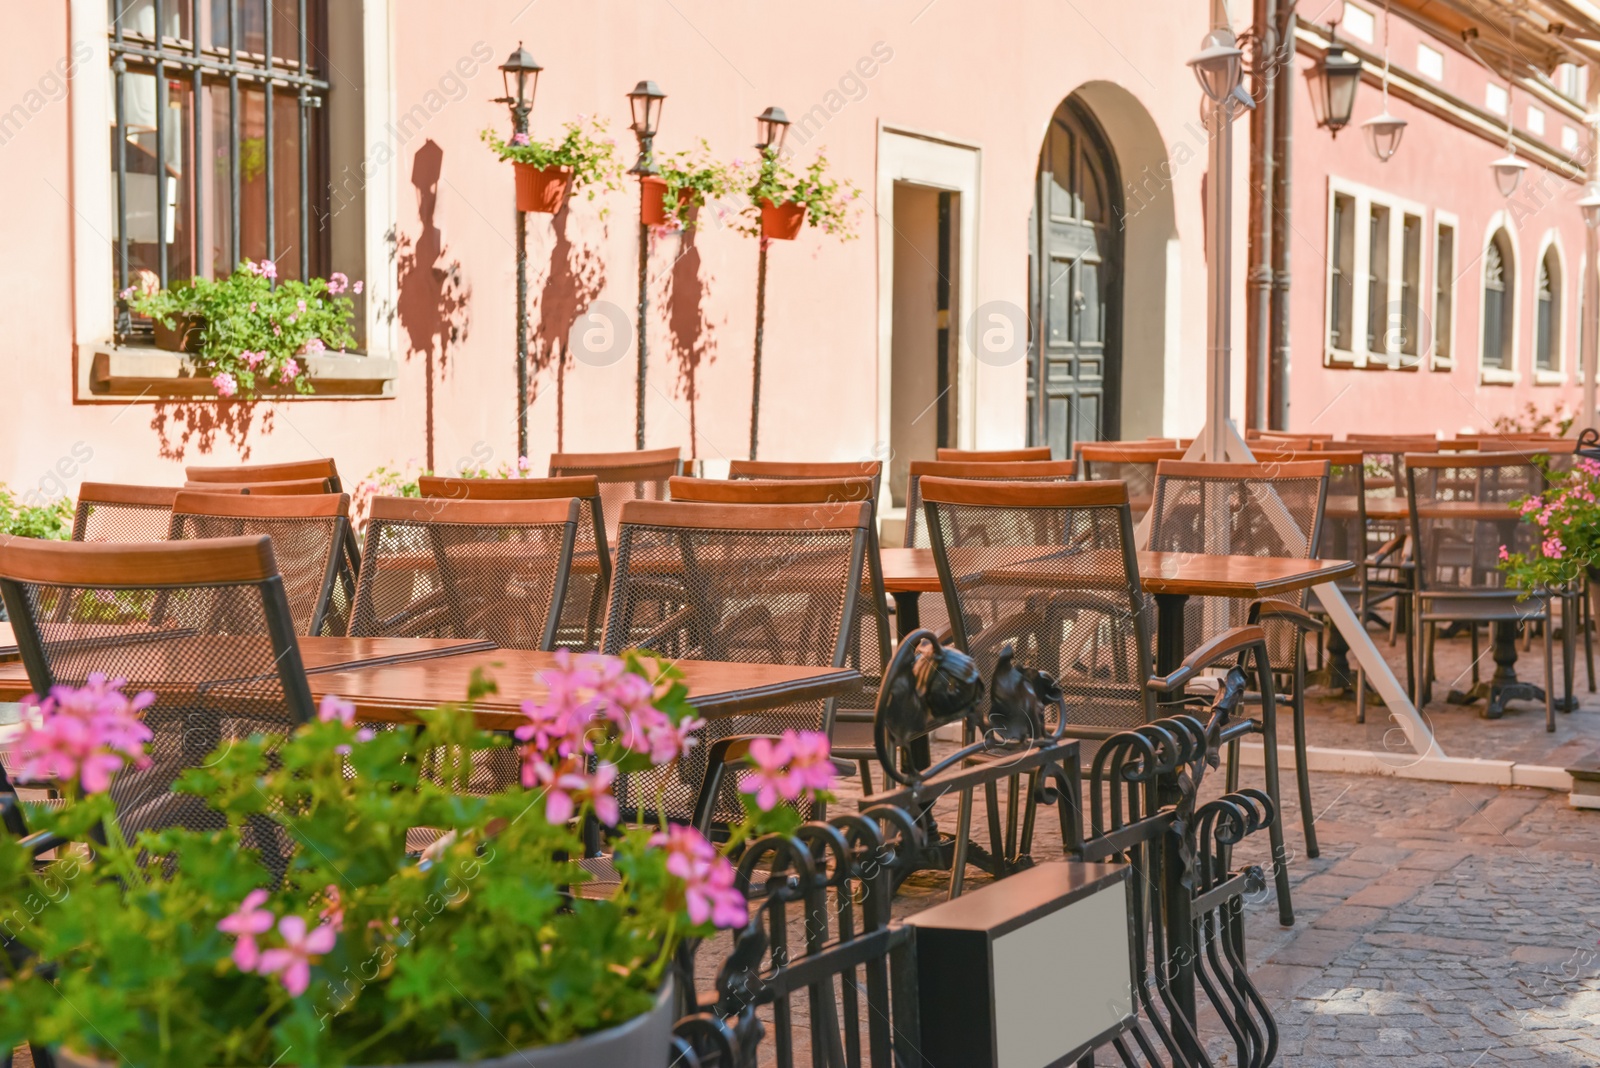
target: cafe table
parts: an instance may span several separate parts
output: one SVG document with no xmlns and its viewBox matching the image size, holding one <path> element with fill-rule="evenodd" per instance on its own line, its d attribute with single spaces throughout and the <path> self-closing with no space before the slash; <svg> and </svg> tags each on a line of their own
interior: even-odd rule
<svg viewBox="0 0 1600 1068">
<path fill-rule="evenodd" d="M 1356 565 L 1350 561 L 1141 551 L 1137 555 L 1142 590 L 1152 595 L 1157 604 L 1156 671 L 1164 676 L 1177 668 L 1188 651 L 1184 631 L 1184 608 L 1190 596 L 1211 596 L 1241 598 L 1279 597 L 1354 574 Z M 895 597 L 899 636 L 903 638 L 919 625 L 918 599 L 922 593 L 942 591 L 932 549 L 884 548 L 881 552 L 885 589 Z"/>
</svg>

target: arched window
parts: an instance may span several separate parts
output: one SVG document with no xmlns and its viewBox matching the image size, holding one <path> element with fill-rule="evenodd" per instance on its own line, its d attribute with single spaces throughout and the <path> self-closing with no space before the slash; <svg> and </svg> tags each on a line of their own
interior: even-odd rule
<svg viewBox="0 0 1600 1068">
<path fill-rule="evenodd" d="M 1561 302 L 1562 282 L 1561 268 L 1556 250 L 1553 245 L 1546 252 L 1540 263 L 1536 305 L 1535 368 L 1540 371 L 1559 372 L 1562 368 Z"/>
<path fill-rule="evenodd" d="M 1502 228 L 1493 235 L 1486 250 L 1484 270 L 1482 366 L 1489 369 L 1513 370 L 1513 321 L 1515 262 L 1508 235 Z"/>
</svg>

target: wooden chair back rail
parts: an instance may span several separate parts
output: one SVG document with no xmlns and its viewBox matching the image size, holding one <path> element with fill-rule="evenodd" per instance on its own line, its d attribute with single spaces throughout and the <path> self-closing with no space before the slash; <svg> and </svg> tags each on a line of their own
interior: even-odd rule
<svg viewBox="0 0 1600 1068">
<path fill-rule="evenodd" d="M 302 479 L 277 482 L 228 483 L 187 481 L 182 489 L 202 492 L 265 495 L 319 495 L 333 492 L 329 479 Z"/>
<path fill-rule="evenodd" d="M 874 481 L 871 477 L 806 479 L 800 478 L 766 479 L 747 478 L 723 480 L 675 476 L 667 483 L 672 501 L 710 503 L 769 504 L 824 503 L 834 501 L 871 501 L 875 499 Z"/>
<path fill-rule="evenodd" d="M 109 483 L 86 482 L 81 485 L 78 496 L 78 503 L 137 506 L 142 507 L 171 507 L 174 499 L 180 491 L 179 487 L 150 486 Z"/>
<path fill-rule="evenodd" d="M 330 457 L 313 460 L 292 462 L 210 467 L 206 466 L 190 466 L 185 468 L 185 476 L 189 481 L 232 483 L 278 482 L 312 479 L 327 479 L 336 491 L 339 487 L 339 478 L 334 460 Z"/>
<path fill-rule="evenodd" d="M 636 500 L 625 502 L 621 508 L 619 523 L 629 525 L 699 529 L 706 528 L 759 531 L 796 531 L 809 530 L 870 529 L 873 508 L 870 502 L 837 502 L 829 504 L 714 504 Z"/>
<path fill-rule="evenodd" d="M 1109 444 L 1085 444 L 1078 452 L 1078 461 L 1084 465 L 1095 463 L 1119 463 L 1153 464 L 1160 460 L 1181 461 L 1185 454 L 1184 450 L 1173 447 L 1150 448 L 1137 445 L 1130 447 L 1125 443 Z"/>
<path fill-rule="evenodd" d="M 864 477 L 875 480 L 881 476 L 883 465 L 881 461 L 807 462 L 735 460 L 730 461 L 729 478 L 742 480 L 765 479 L 835 479 Z"/>
<path fill-rule="evenodd" d="M 556 453 L 551 455 L 548 469 L 551 476 L 556 477 L 568 472 L 579 473 L 597 472 L 602 469 L 648 468 L 671 464 L 674 468 L 673 475 L 679 472 L 675 469 L 681 465 L 681 450 L 677 447 L 659 449 L 622 452 L 580 453 Z M 605 481 L 616 481 L 608 472 Z"/>
<path fill-rule="evenodd" d="M 1070 479 L 1077 473 L 1077 464 L 1072 460 L 1014 461 L 942 461 L 912 460 L 908 468 L 908 478 L 928 476 L 950 478 L 985 479 L 1025 478 L 1030 479 Z"/>
<path fill-rule="evenodd" d="M 927 502 L 995 507 L 1028 507 L 1051 508 L 1094 507 L 1125 505 L 1129 500 L 1126 484 L 1120 481 L 1077 481 L 1073 482 L 985 481 L 924 477 L 920 481 L 922 501 Z"/>
<path fill-rule="evenodd" d="M 1516 462 L 1508 463 L 1508 453 L 1503 452 L 1469 453 L 1455 452 L 1433 453 L 1407 453 L 1404 458 L 1406 466 L 1410 468 L 1480 468 L 1514 466 Z M 1530 467 L 1534 466 L 1530 459 L 1523 461 Z"/>
<path fill-rule="evenodd" d="M 1319 456 L 1317 460 L 1288 463 L 1263 463 L 1253 464 L 1165 461 L 1158 462 L 1157 477 L 1169 476 L 1176 478 L 1213 478 L 1238 481 L 1251 479 L 1327 477 L 1328 459 Z"/>
<path fill-rule="evenodd" d="M 349 516 L 349 498 L 348 494 L 284 495 L 227 494 L 184 490 L 173 501 L 173 515 L 194 515 L 236 518 L 305 518 Z"/>
<path fill-rule="evenodd" d="M 935 460 L 949 462 L 1032 462 L 1053 460 L 1049 446 L 1040 446 L 1012 449 L 990 450 L 973 450 L 954 448 L 937 448 Z"/>
<path fill-rule="evenodd" d="M 267 534 L 193 541 L 130 543 L 53 542 L 35 539 L 11 539 L 0 546 L 0 577 L 31 583 L 113 588 L 124 587 L 192 586 L 211 583 L 258 582 L 277 576 L 278 571 Z"/>
<path fill-rule="evenodd" d="M 552 525 L 578 521 L 581 503 L 576 497 L 524 500 L 463 500 L 438 498 L 376 497 L 372 500 L 369 513 L 370 519 L 422 523 L 446 523 L 488 525 Z"/>
<path fill-rule="evenodd" d="M 1365 459 L 1365 453 L 1359 450 L 1344 450 L 1330 449 L 1326 451 L 1298 450 L 1290 450 L 1278 452 L 1265 452 L 1261 454 L 1269 459 L 1269 465 L 1279 469 L 1285 463 L 1320 463 L 1325 461 L 1332 466 L 1362 466 Z"/>
<path fill-rule="evenodd" d="M 573 475 L 557 477 L 531 478 L 467 478 L 436 476 L 423 476 L 417 481 L 422 498 L 442 498 L 460 500 L 533 500 L 575 497 L 596 498 L 600 495 L 599 480 L 593 475 Z"/>
<path fill-rule="evenodd" d="M 1313 443 L 1313 450 L 1358 450 L 1366 454 L 1401 455 L 1408 453 L 1427 453 L 1438 452 L 1441 444 L 1437 439 L 1427 438 L 1352 438 L 1343 442 L 1323 443 Z"/>
</svg>

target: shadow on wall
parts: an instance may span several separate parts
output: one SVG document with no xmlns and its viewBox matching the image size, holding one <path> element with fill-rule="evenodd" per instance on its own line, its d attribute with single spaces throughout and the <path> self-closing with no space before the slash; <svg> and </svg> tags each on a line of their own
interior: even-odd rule
<svg viewBox="0 0 1600 1068">
<path fill-rule="evenodd" d="M 182 462 L 192 444 L 202 454 L 212 453 L 219 433 L 230 444 L 242 462 L 249 462 L 252 453 L 249 436 L 253 428 L 269 436 L 274 430 L 274 413 L 270 404 L 262 409 L 259 427 L 255 423 L 259 401 L 162 401 L 154 405 L 150 428 L 157 434 L 159 455 L 164 459 Z"/>
<path fill-rule="evenodd" d="M 576 243 L 569 237 L 573 200 L 570 196 L 551 220 L 554 237 L 547 271 L 537 297 L 538 303 L 530 344 L 529 407 L 537 400 L 536 376 L 554 367 L 557 393 L 556 434 L 556 451 L 564 451 L 564 376 L 572 355 L 570 341 L 572 330 L 606 285 L 606 269 L 597 249 L 592 245 Z"/>
<path fill-rule="evenodd" d="M 435 466 L 435 386 L 447 375 L 452 347 L 467 339 L 470 323 L 471 288 L 463 279 L 460 260 L 449 260 L 435 218 L 444 151 L 430 138 L 414 155 L 411 180 L 417 196 L 418 215 L 423 228 L 415 240 L 399 233 L 395 244 L 398 284 L 396 313 L 406 336 L 407 359 L 420 355 L 425 362 L 425 466 L 432 471 Z"/>
<path fill-rule="evenodd" d="M 691 455 L 700 455 L 697 423 L 698 375 L 701 365 L 715 362 L 718 336 L 713 329 L 705 308 L 711 280 L 703 276 L 701 256 L 697 247 L 698 230 L 692 217 L 688 227 L 680 232 L 680 247 L 666 278 L 666 291 L 662 303 L 668 310 L 669 358 L 676 366 L 673 394 L 688 401 Z"/>
</svg>

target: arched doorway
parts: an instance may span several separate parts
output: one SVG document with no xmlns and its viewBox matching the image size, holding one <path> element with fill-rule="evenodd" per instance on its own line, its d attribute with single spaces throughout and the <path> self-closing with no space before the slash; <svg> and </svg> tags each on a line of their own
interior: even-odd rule
<svg viewBox="0 0 1600 1068">
<path fill-rule="evenodd" d="M 1120 433 L 1122 290 L 1123 265 L 1122 188 L 1115 157 L 1103 130 L 1085 105 L 1070 96 L 1054 112 L 1041 149 L 1030 230 L 1030 287 L 1034 336 L 1030 354 L 1027 389 L 1029 444 L 1048 444 L 1057 458 L 1070 458 L 1074 441 L 1116 438 Z"/>
</svg>

